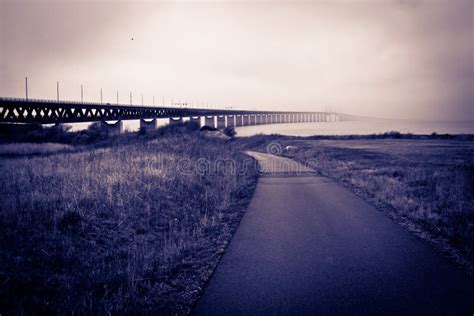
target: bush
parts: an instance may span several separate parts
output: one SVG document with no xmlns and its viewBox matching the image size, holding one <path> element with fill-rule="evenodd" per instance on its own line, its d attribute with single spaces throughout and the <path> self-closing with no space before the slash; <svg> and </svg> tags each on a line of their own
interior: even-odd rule
<svg viewBox="0 0 474 316">
<path fill-rule="evenodd" d="M 224 132 L 224 134 L 231 138 L 235 138 L 236 132 L 234 128 L 232 127 L 226 127 L 223 132 Z"/>
</svg>

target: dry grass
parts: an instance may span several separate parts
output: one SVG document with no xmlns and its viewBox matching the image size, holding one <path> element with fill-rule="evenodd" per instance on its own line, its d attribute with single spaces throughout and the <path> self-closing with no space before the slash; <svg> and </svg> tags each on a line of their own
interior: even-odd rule
<svg viewBox="0 0 474 316">
<path fill-rule="evenodd" d="M 239 167 L 245 156 L 233 148 L 230 142 L 205 138 L 195 132 L 179 135 L 170 135 L 151 141 L 141 138 L 127 136 L 125 144 L 41 157 L 35 156 L 0 160 L 1 186 L 0 224 L 0 311 L 20 313 L 77 313 L 81 314 L 138 313 L 186 314 L 199 295 L 236 227 L 253 192 L 257 176 L 255 170 L 250 168 L 238 174 L 224 168 L 210 169 L 198 173 L 194 170 L 182 173 L 178 161 L 184 159 L 194 162 L 199 158 L 212 162 L 222 158 L 232 159 Z"/>
<path fill-rule="evenodd" d="M 37 155 L 44 155 L 56 153 L 72 152 L 72 151 L 76 150 L 73 146 L 65 144 L 51 143 L 44 143 L 40 144 L 30 143 L 12 143 L 8 144 L 0 144 L 0 157 L 4 156 L 14 157 L 14 156 Z"/>
</svg>

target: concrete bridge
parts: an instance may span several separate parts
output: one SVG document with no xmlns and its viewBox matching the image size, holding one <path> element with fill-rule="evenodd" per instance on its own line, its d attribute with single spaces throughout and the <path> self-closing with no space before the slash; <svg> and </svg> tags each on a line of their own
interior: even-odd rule
<svg viewBox="0 0 474 316">
<path fill-rule="evenodd" d="M 157 119 L 169 119 L 170 124 L 180 123 L 185 119 L 196 122 L 203 126 L 207 126 L 222 129 L 226 127 L 234 127 L 265 124 L 276 124 L 310 122 L 331 122 L 356 119 L 355 116 L 345 114 L 329 112 L 264 111 L 217 109 L 191 108 L 159 107 L 153 106 L 116 105 L 108 104 L 45 100 L 4 98 L 0 97 L 0 123 L 52 124 L 102 121 L 120 134 L 123 128 L 122 120 L 140 120 L 140 127 L 146 129 L 153 129 L 157 127 Z M 106 123 L 113 121 L 117 123 Z"/>
</svg>

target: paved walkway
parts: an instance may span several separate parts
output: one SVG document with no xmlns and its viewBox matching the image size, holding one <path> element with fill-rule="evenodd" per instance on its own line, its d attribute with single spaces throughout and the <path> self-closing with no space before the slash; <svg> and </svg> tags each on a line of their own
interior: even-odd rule
<svg viewBox="0 0 474 316">
<path fill-rule="evenodd" d="M 432 249 L 346 189 L 325 178 L 308 174 L 311 170 L 291 160 L 262 153 L 249 153 L 258 160 L 264 172 L 260 179 L 254 196 L 233 239 L 206 288 L 203 296 L 193 312 L 197 315 L 258 315 L 344 314 L 348 315 L 373 314 L 409 314 L 432 315 L 443 314 L 472 316 L 474 312 L 474 282 Z"/>
</svg>

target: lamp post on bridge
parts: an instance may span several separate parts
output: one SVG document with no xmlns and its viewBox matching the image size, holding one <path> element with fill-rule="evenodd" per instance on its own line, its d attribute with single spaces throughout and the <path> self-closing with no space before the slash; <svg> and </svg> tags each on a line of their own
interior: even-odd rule
<svg viewBox="0 0 474 316">
<path fill-rule="evenodd" d="M 100 90 L 100 103 L 103 104 L 103 92 L 101 87 Z"/>
<path fill-rule="evenodd" d="M 81 83 L 81 103 L 83 103 L 83 86 Z"/>
<path fill-rule="evenodd" d="M 59 81 L 57 81 L 57 100 L 59 103 Z"/>
<path fill-rule="evenodd" d="M 25 86 L 26 100 L 28 100 L 28 77 L 25 77 Z"/>
<path fill-rule="evenodd" d="M 130 92 L 130 104 L 132 107 L 132 92 Z"/>
</svg>

